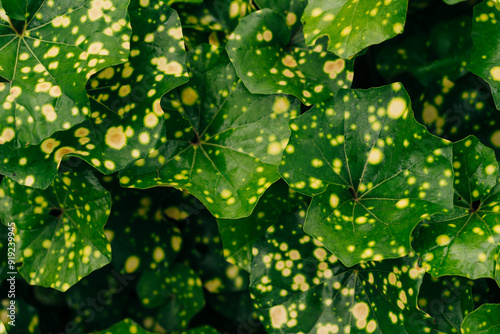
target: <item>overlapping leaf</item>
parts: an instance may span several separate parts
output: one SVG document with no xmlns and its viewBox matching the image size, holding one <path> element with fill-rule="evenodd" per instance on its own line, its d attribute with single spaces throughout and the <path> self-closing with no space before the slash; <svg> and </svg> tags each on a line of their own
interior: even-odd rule
<svg viewBox="0 0 500 334">
<path fill-rule="evenodd" d="M 494 334 L 498 333 L 498 329 L 500 326 L 500 304 L 484 304 L 474 311 L 467 316 L 462 324 L 462 333 L 466 334 L 473 333 L 490 334 Z"/>
<path fill-rule="evenodd" d="M 46 188 L 55 176 L 61 159 L 66 156 L 77 156 L 107 175 L 121 169 L 130 163 L 148 154 L 165 140 L 163 111 L 160 106 L 160 99 L 163 94 L 187 80 L 185 69 L 185 53 L 183 47 L 182 34 L 177 14 L 162 2 L 156 1 L 147 2 L 151 7 L 141 5 L 137 0 L 130 6 L 132 27 L 134 32 L 131 44 L 131 54 L 130 61 L 120 67 L 111 67 L 99 73 L 90 83 L 91 107 L 86 121 L 66 131 L 58 132 L 38 145 L 14 151 L 0 144 L 0 154 L 4 159 L 0 171 L 22 184 L 39 188 Z M 33 182 L 25 182 L 30 175 Z"/>
<path fill-rule="evenodd" d="M 418 297 L 418 304 L 421 309 L 432 317 L 435 323 L 432 333 L 461 333 L 461 325 L 464 317 L 472 311 L 474 307 L 474 303 L 472 299 L 472 287 L 469 280 L 461 277 L 453 276 L 438 278 L 434 278 L 429 275 L 426 275 L 420 289 Z"/>
<path fill-rule="evenodd" d="M 237 218 L 247 216 L 251 213 L 259 198 L 269 186 L 279 178 L 276 168 L 279 162 L 290 133 L 286 123 L 298 113 L 299 102 L 295 99 L 285 96 L 264 96 L 252 95 L 237 78 L 223 50 L 204 45 L 190 52 L 189 56 L 190 82 L 169 94 L 164 106 L 168 138 L 167 142 L 146 158 L 136 161 L 134 165 L 122 171 L 120 181 L 126 187 L 147 188 L 159 185 L 173 186 L 180 189 L 186 189 L 200 200 L 216 217 L 227 218 Z"/>
<path fill-rule="evenodd" d="M 480 3 L 474 7 L 473 29 L 472 33 L 473 43 L 473 47 L 468 66 L 468 69 L 473 73 L 483 78 L 490 86 L 495 102 L 497 109 L 500 109 L 500 29 L 498 29 L 498 20 L 500 20 L 500 6 L 497 1 L 489 0 Z"/>
<path fill-rule="evenodd" d="M 302 15 L 307 4 L 307 1 L 303 0 L 280 0 L 276 1 L 268 0 L 257 0 L 256 3 L 260 9 L 269 8 L 276 12 L 281 14 L 285 17 L 287 25 L 290 29 L 293 32 L 300 28 L 301 24 L 300 19 Z"/>
<path fill-rule="evenodd" d="M 378 260 L 403 256 L 410 251 L 410 234 L 421 219 L 431 214 L 452 208 L 452 181 L 451 148 L 448 142 L 430 135 L 425 128 L 416 122 L 411 111 L 409 98 L 400 83 L 389 86 L 364 90 L 340 91 L 334 99 L 317 105 L 305 114 L 289 123 L 293 133 L 284 154 L 279 171 L 292 189 L 307 195 L 315 195 L 309 208 L 305 225 L 306 232 L 320 240 L 346 265 L 353 265 L 361 261 Z"/>
<path fill-rule="evenodd" d="M 283 215 L 278 224 L 268 229 L 267 233 L 254 246 L 250 288 L 256 299 L 257 310 L 261 314 L 268 333 L 404 333 L 427 333 L 431 332 L 429 317 L 417 308 L 417 294 L 422 281 L 424 271 L 418 267 L 416 257 L 365 263 L 348 269 L 319 242 L 303 233 L 302 218 L 304 211 L 296 216 L 289 214 Z"/>
<path fill-rule="evenodd" d="M 203 308 L 205 301 L 203 296 L 202 283 L 200 279 L 192 269 L 186 266 L 179 264 L 175 264 L 169 271 L 159 272 L 147 272 L 141 278 L 137 286 L 137 292 L 144 306 L 149 307 L 160 307 L 158 318 L 159 323 L 168 331 L 173 331 L 185 329 L 188 325 L 191 318 L 199 312 Z"/>
<path fill-rule="evenodd" d="M 71 127 L 85 120 L 89 112 L 90 106 L 84 87 L 90 76 L 105 67 L 125 62 L 129 54 L 130 42 L 130 32 L 127 12 L 128 0 L 77 0 L 79 1 L 35 2 L 39 7 L 30 11 L 21 31 L 17 31 L 6 16 L 0 17 L 0 75 L 10 83 L 0 83 L 0 102 L 3 108 L 0 118 L 0 145 L 10 143 L 16 148 L 37 144 L 54 133 Z M 15 10 L 16 18 L 22 14 Z"/>
<path fill-rule="evenodd" d="M 314 48 L 304 46 L 301 30 L 296 33 L 290 30 L 285 17 L 269 9 L 264 9 L 253 13 L 242 19 L 227 44 L 228 53 L 239 76 L 245 85 L 252 93 L 263 94 L 271 94 L 282 93 L 294 95 L 307 105 L 325 100 L 332 96 L 341 88 L 349 88 L 353 78 L 353 61 L 341 59 L 331 53 L 324 51 L 320 44 Z"/>
<path fill-rule="evenodd" d="M 251 261 L 252 257 L 251 252 L 253 244 L 264 234 L 268 227 L 276 223 L 282 213 L 287 211 L 292 212 L 296 210 L 298 205 L 303 198 L 298 194 L 290 190 L 284 181 L 278 181 L 267 190 L 262 197 L 251 215 L 245 218 L 237 219 L 218 219 L 219 228 L 224 248 L 224 255 L 229 262 L 233 263 L 250 272 Z"/>
<path fill-rule="evenodd" d="M 110 213 L 111 196 L 101 186 L 93 174 L 89 172 L 78 174 L 72 172 L 58 176 L 47 190 L 37 190 L 22 186 L 7 178 L 3 180 L 0 189 L 0 216 L 4 224 L 15 221 L 19 238 L 17 244 L 16 261 L 24 263 L 18 270 L 31 285 L 47 286 L 64 292 L 86 275 L 110 262 L 111 256 L 111 248 L 103 232 L 103 228 Z"/>
<path fill-rule="evenodd" d="M 468 277 L 473 279 L 483 277 L 495 278 L 495 274 L 500 268 L 498 257 L 500 242 L 500 225 L 498 221 L 500 213 L 500 187 L 497 183 L 498 165 L 493 151 L 483 145 L 474 137 L 469 137 L 453 144 L 453 164 L 455 176 L 454 185 L 455 193 L 454 210 L 448 214 L 439 214 L 423 222 L 415 234 L 413 245 L 424 261 L 423 265 L 433 276 L 452 275 L 459 275 Z"/>
<path fill-rule="evenodd" d="M 311 44 L 318 38 L 324 35 L 329 37 L 328 50 L 346 59 L 354 55 L 368 46 L 380 43 L 403 32 L 408 4 L 408 0 L 386 0 L 382 1 L 374 0 L 361 1 L 357 0 L 345 0 L 332 2 L 328 0 L 310 0 L 305 10 L 302 19 L 304 23 L 304 32 L 306 43 Z"/>
</svg>

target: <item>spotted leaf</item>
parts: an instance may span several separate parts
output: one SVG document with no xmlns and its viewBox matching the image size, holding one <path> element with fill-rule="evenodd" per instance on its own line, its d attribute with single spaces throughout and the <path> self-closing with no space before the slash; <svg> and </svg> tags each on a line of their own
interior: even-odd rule
<svg viewBox="0 0 500 334">
<path fill-rule="evenodd" d="M 285 17 L 287 26 L 293 31 L 300 28 L 301 24 L 300 19 L 302 15 L 307 4 L 307 1 L 303 0 L 281 0 L 277 1 L 269 0 L 257 0 L 256 3 L 260 9 L 268 8 L 273 10 L 276 12 L 281 14 Z"/>
<path fill-rule="evenodd" d="M 237 78 L 223 50 L 204 45 L 190 52 L 189 57 L 190 82 L 168 95 L 163 108 L 166 114 L 167 142 L 146 158 L 136 161 L 134 165 L 121 172 L 121 182 L 123 186 L 141 188 L 147 188 L 160 185 L 173 186 L 180 189 L 186 189 L 200 200 L 217 218 L 237 218 L 247 216 L 251 213 L 259 198 L 269 186 L 279 178 L 276 168 L 279 162 L 290 133 L 287 124 L 288 120 L 298 114 L 299 103 L 296 99 L 285 96 L 264 96 L 252 95 Z"/>
<path fill-rule="evenodd" d="M 139 1 L 134 1 L 130 8 L 133 33 L 130 61 L 123 65 L 115 67 L 110 67 L 101 72 L 89 83 L 90 105 L 91 110 L 86 121 L 67 130 L 56 133 L 37 146 L 32 146 L 14 151 L 4 145 L 0 145 L 0 155 L 4 158 L 0 171 L 22 184 L 38 188 L 46 188 L 52 181 L 56 174 L 62 159 L 66 157 L 79 157 L 105 174 L 116 172 L 132 162 L 147 155 L 165 141 L 164 117 L 160 104 L 160 99 L 163 94 L 188 80 L 185 70 L 185 54 L 183 47 L 181 28 L 177 14 L 161 1 L 151 0 L 150 4 L 151 8 L 141 6 Z M 133 108 L 133 115 L 129 114 Z"/>
<path fill-rule="evenodd" d="M 269 228 L 265 236 L 254 245 L 250 289 L 256 300 L 256 306 L 268 333 L 405 333 L 429 333 L 431 329 L 428 315 L 417 309 L 417 294 L 422 281 L 424 271 L 417 266 L 417 258 L 413 256 L 400 259 L 366 263 L 347 268 L 319 242 L 304 233 L 302 224 L 305 213 L 303 210 L 296 215 L 288 214 L 281 216 L 279 223 Z"/>
<path fill-rule="evenodd" d="M 423 259 L 423 265 L 433 276 L 454 275 L 466 276 L 473 279 L 483 277 L 495 278 L 495 274 L 500 268 L 500 264 L 498 260 L 498 252 L 500 248 L 500 187 L 497 183 L 498 165 L 493 150 L 484 146 L 474 137 L 469 137 L 453 144 L 453 164 L 455 176 L 454 185 L 455 193 L 454 210 L 447 214 L 438 214 L 423 222 L 416 231 L 413 246 Z"/>
<path fill-rule="evenodd" d="M 498 333 L 498 328 L 500 325 L 500 304 L 484 304 L 474 311 L 467 316 L 464 320 L 462 324 L 462 333 L 467 334 L 471 333 L 492 334 Z"/>
<path fill-rule="evenodd" d="M 294 95 L 307 105 L 325 100 L 332 96 L 341 88 L 349 88 L 353 78 L 353 61 L 340 59 L 331 53 L 322 50 L 321 44 L 317 48 L 307 47 L 301 43 L 303 36 L 300 30 L 294 35 L 289 31 L 285 17 L 269 9 L 264 9 L 253 13 L 242 19 L 227 44 L 228 53 L 239 76 L 245 85 L 252 93 L 261 94 L 271 94 L 282 93 Z"/>
<path fill-rule="evenodd" d="M 324 35 L 329 37 L 328 50 L 345 59 L 351 57 L 368 46 L 380 43 L 403 32 L 408 4 L 408 0 L 386 0 L 382 1 L 374 0 L 365 1 L 351 0 L 345 0 L 332 2 L 328 0 L 310 0 L 305 10 L 302 19 L 304 23 L 304 32 L 306 43 L 311 44 L 318 38 Z"/>
<path fill-rule="evenodd" d="M 144 329 L 138 324 L 132 320 L 127 318 L 105 330 L 101 331 L 94 332 L 91 334 L 111 334 L 109 333 L 116 334 L 152 334 L 153 332 L 148 331 Z"/>
<path fill-rule="evenodd" d="M 173 331 L 185 329 L 188 325 L 191 318 L 199 312 L 203 307 L 205 303 L 203 293 L 201 280 L 191 268 L 180 264 L 176 264 L 168 271 L 146 272 L 141 278 L 137 286 L 137 293 L 142 302 L 145 307 L 161 307 L 158 316 L 159 323 L 168 331 Z"/>
<path fill-rule="evenodd" d="M 284 181 L 278 181 L 267 190 L 259 201 L 256 207 L 251 215 L 245 218 L 237 219 L 218 219 L 219 228 L 224 246 L 224 255 L 229 262 L 233 263 L 250 272 L 251 261 L 252 255 L 251 256 L 252 245 L 264 234 L 268 227 L 276 223 L 282 213 L 287 211 L 292 212 L 296 209 L 296 207 L 304 198 L 290 189 Z"/>
<path fill-rule="evenodd" d="M 460 333 L 461 324 L 463 320 L 474 308 L 474 303 L 472 297 L 472 285 L 470 280 L 461 277 L 451 276 L 436 278 L 426 275 L 420 288 L 418 299 L 418 304 L 421 309 L 432 317 L 436 324 L 433 333 Z"/>
<path fill-rule="evenodd" d="M 35 2 L 39 7 L 26 18 L 21 30 L 15 28 L 7 17 L 0 18 L 0 44 L 2 48 L 0 55 L 0 76 L 10 82 L 0 84 L 0 101 L 3 110 L 0 116 L 0 145 L 10 143 L 13 148 L 35 145 L 56 132 L 66 129 L 84 121 L 89 113 L 90 105 L 84 87 L 90 76 L 105 67 L 125 62 L 129 54 L 130 42 L 130 32 L 127 12 L 128 0 L 80 0 L 76 1 L 57 1 Z"/>
<path fill-rule="evenodd" d="M 103 232 L 103 228 L 110 213 L 111 198 L 109 194 L 99 183 L 95 176 L 89 172 L 79 174 L 71 172 L 58 176 L 47 190 L 38 190 L 22 186 L 7 178 L 3 179 L 0 189 L 0 216 L 3 223 L 16 222 L 18 236 L 16 258 L 16 262 L 23 262 L 18 272 L 32 285 L 39 285 L 65 291 L 89 273 L 109 263 L 111 258 L 111 248 Z"/>
<path fill-rule="evenodd" d="M 279 168 L 280 173 L 293 189 L 307 195 L 314 195 L 305 224 L 306 232 L 322 241 L 345 264 L 351 266 L 361 261 L 378 260 L 403 256 L 410 251 L 410 233 L 423 217 L 452 207 L 452 181 L 451 148 L 448 142 L 430 135 L 413 117 L 408 96 L 400 84 L 365 90 L 342 91 L 331 100 L 317 105 L 305 114 L 290 122 L 290 126 L 293 132 Z"/>
<path fill-rule="evenodd" d="M 500 109 L 500 29 L 498 29 L 498 21 L 500 18 L 500 6 L 497 1 L 489 0 L 480 3 L 474 7 L 473 30 L 472 29 L 473 47 L 467 68 L 473 73 L 483 78 L 490 86 L 495 102 L 497 109 Z"/>
</svg>

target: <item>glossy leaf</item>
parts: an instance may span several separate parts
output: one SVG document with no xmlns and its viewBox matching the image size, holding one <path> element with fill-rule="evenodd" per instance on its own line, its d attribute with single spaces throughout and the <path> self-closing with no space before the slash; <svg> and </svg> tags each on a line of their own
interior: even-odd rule
<svg viewBox="0 0 500 334">
<path fill-rule="evenodd" d="M 397 83 L 390 86 L 365 90 L 342 91 L 333 99 L 317 105 L 305 114 L 290 122 L 293 133 L 283 156 L 279 171 L 291 188 L 306 195 L 314 195 L 305 223 L 306 232 L 322 241 L 344 264 L 351 266 L 361 261 L 378 260 L 403 256 L 410 252 L 410 234 L 421 219 L 434 213 L 452 208 L 452 181 L 451 148 L 448 142 L 432 136 L 414 119 L 409 99 L 401 85 Z"/>
<path fill-rule="evenodd" d="M 500 243 L 500 226 L 498 222 L 500 207 L 498 203 L 500 199 L 500 187 L 497 183 L 498 165 L 493 151 L 483 145 L 474 137 L 469 137 L 453 144 L 454 170 L 455 175 L 454 186 L 455 191 L 454 210 L 447 214 L 439 214 L 423 222 L 415 234 L 414 249 L 421 255 L 425 269 L 434 276 L 453 275 L 460 275 L 474 279 L 482 277 L 495 278 L 495 273 L 500 267 L 498 260 L 498 251 Z"/>
<path fill-rule="evenodd" d="M 82 159 L 103 173 L 110 174 L 145 156 L 165 142 L 165 134 L 163 112 L 160 105 L 160 99 L 163 94 L 188 80 L 185 65 L 185 54 L 178 15 L 161 1 L 152 0 L 147 7 L 141 6 L 139 1 L 134 1 L 130 8 L 132 26 L 134 34 L 131 44 L 131 54 L 130 61 L 118 67 L 110 67 L 99 73 L 89 82 L 90 110 L 88 120 L 68 130 L 56 133 L 50 138 L 46 139 L 38 146 L 32 146 L 14 151 L 0 145 L 0 154 L 4 159 L 4 164 L 0 168 L 0 172 L 10 176 L 21 184 L 43 189 L 49 185 L 57 172 L 61 159 L 73 156 Z M 29 175 L 34 182 L 25 182 Z"/>
<path fill-rule="evenodd" d="M 473 45 L 469 62 L 468 69 L 473 73 L 483 78 L 490 86 L 495 102 L 497 109 L 500 109 L 500 31 L 498 28 L 498 21 L 500 18 L 500 7 L 496 1 L 488 0 L 480 3 L 474 7 L 473 29 L 472 33 Z"/>
<path fill-rule="evenodd" d="M 384 1 L 372 0 L 365 1 L 345 0 L 332 2 L 327 0 L 310 0 L 305 10 L 302 19 L 304 23 L 304 32 L 306 43 L 311 44 L 318 38 L 324 35 L 329 37 L 328 50 L 345 59 L 349 58 L 370 45 L 378 44 L 403 32 L 405 23 L 408 4 L 407 0 Z"/>
<path fill-rule="evenodd" d="M 473 333 L 490 334 L 494 334 L 498 332 L 498 328 L 500 325 L 500 304 L 484 304 L 473 312 L 468 315 L 464 320 L 462 324 L 462 333 Z"/>
<path fill-rule="evenodd" d="M 122 186 L 141 188 L 147 188 L 160 185 L 173 186 L 179 189 L 186 189 L 200 200 L 216 217 L 227 218 L 237 218 L 247 216 L 251 213 L 261 195 L 279 176 L 276 169 L 289 136 L 288 120 L 298 114 L 298 100 L 284 96 L 258 96 L 250 94 L 236 76 L 223 50 L 205 45 L 189 52 L 190 82 L 169 94 L 164 107 L 167 120 L 166 124 L 169 140 L 145 159 L 140 159 L 133 165 L 120 173 Z"/>
<path fill-rule="evenodd" d="M 109 193 L 105 191 L 92 173 L 88 172 L 79 174 L 71 172 L 58 176 L 47 190 L 37 190 L 21 186 L 9 179 L 4 179 L 0 188 L 0 216 L 4 224 L 15 221 L 19 238 L 17 244 L 16 261 L 24 263 L 18 270 L 31 285 L 39 285 L 65 291 L 87 274 L 109 263 L 111 258 L 111 248 L 103 232 L 103 228 L 110 213 L 111 200 Z"/>
<path fill-rule="evenodd" d="M 294 95 L 307 105 L 325 100 L 332 96 L 341 88 L 349 88 L 353 78 L 353 61 L 340 59 L 336 56 L 323 50 L 321 44 L 315 48 L 307 47 L 300 42 L 304 39 L 300 30 L 295 36 L 289 31 L 285 17 L 269 9 L 264 9 L 253 13 L 242 19 L 231 37 L 227 45 L 228 54 L 239 76 L 250 92 L 257 94 L 271 94 L 282 93 Z"/>
<path fill-rule="evenodd" d="M 90 76 L 105 67 L 125 62 L 129 54 L 130 42 L 130 32 L 127 12 L 128 0 L 79 0 L 78 1 L 36 2 L 39 7 L 26 19 L 23 31 L 18 31 L 6 21 L 6 17 L 0 18 L 0 43 L 2 50 L 0 57 L 0 76 L 10 82 L 0 84 L 0 102 L 4 108 L 0 118 L 0 144 L 11 143 L 10 147 L 16 148 L 38 144 L 56 132 L 72 127 L 84 121 L 89 113 L 90 105 L 84 87 Z"/>
<path fill-rule="evenodd" d="M 416 257 L 365 263 L 351 268 L 344 267 L 320 242 L 304 234 L 302 224 L 304 211 L 295 215 L 287 214 L 282 216 L 278 224 L 268 229 L 267 234 L 254 245 L 254 258 L 252 267 L 250 288 L 256 299 L 256 305 L 268 333 L 347 333 L 425 333 L 431 330 L 428 316 L 417 308 L 417 294 L 422 281 L 424 270 L 418 268 Z"/>
<path fill-rule="evenodd" d="M 149 334 L 154 333 L 144 329 L 138 324 L 132 320 L 127 318 L 123 320 L 107 329 L 102 331 L 94 332 L 91 334 L 133 334 L 131 333 L 138 334 Z"/>
<path fill-rule="evenodd" d="M 183 265 L 175 264 L 169 271 L 163 272 L 149 272 L 144 274 L 139 281 L 137 288 L 138 295 L 142 302 L 147 307 L 154 307 L 161 306 L 158 316 L 159 323 L 168 331 L 181 330 L 187 327 L 191 318 L 202 309 L 205 303 L 202 288 L 202 283 L 200 279 L 192 269 Z"/>
</svg>

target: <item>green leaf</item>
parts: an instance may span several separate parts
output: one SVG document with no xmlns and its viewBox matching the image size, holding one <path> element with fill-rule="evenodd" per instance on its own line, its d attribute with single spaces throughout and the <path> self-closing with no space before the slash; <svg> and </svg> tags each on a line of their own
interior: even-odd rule
<svg viewBox="0 0 500 334">
<path fill-rule="evenodd" d="M 0 216 L 4 225 L 15 221 L 19 240 L 16 245 L 16 261 L 23 263 L 18 272 L 32 285 L 50 287 L 64 292 L 86 275 L 110 262 L 111 256 L 111 248 L 103 232 L 103 228 L 110 213 L 111 198 L 92 173 L 88 172 L 80 174 L 69 172 L 57 177 L 51 186 L 45 190 L 37 190 L 21 186 L 8 178 L 4 179 L 0 187 Z"/>
<path fill-rule="evenodd" d="M 282 14 L 285 18 L 287 26 L 293 31 L 297 30 L 301 25 L 300 19 L 302 15 L 307 4 L 307 1 L 303 0 L 255 0 L 256 3 L 260 9 L 268 8 L 278 13 Z"/>
<path fill-rule="evenodd" d="M 142 302 L 145 307 L 161 307 L 158 316 L 159 323 L 168 331 L 172 331 L 185 329 L 188 325 L 191 318 L 199 312 L 205 304 L 202 287 L 202 283 L 200 279 L 192 269 L 184 265 L 176 264 L 168 271 L 146 272 L 141 278 L 137 286 L 137 293 Z"/>
<path fill-rule="evenodd" d="M 428 316 L 417 308 L 417 296 L 424 272 L 418 268 L 416 257 L 365 263 L 349 268 L 342 265 L 321 243 L 305 234 L 302 226 L 304 211 L 296 215 L 286 214 L 282 216 L 278 224 L 268 229 L 268 233 L 254 245 L 250 290 L 256 299 L 257 309 L 269 333 L 349 333 L 374 333 L 430 333 Z"/>
<path fill-rule="evenodd" d="M 86 120 L 91 106 L 84 88 L 85 84 L 92 74 L 108 66 L 119 64 L 125 62 L 129 54 L 130 31 L 127 13 L 128 0 L 77 0 L 79 1 L 37 2 L 39 7 L 21 32 L 3 26 L 10 25 L 1 18 L 0 44 L 3 45 L 0 57 L 0 76 L 10 82 L 0 84 L 0 102 L 4 108 L 0 118 L 0 145 L 12 142 L 9 146 L 16 148 L 38 144 L 44 139 L 59 131 L 65 130 Z"/>
<path fill-rule="evenodd" d="M 297 100 L 286 96 L 258 96 L 250 94 L 236 76 L 223 50 L 205 45 L 189 52 L 190 82 L 168 95 L 163 108 L 165 112 L 167 132 L 169 137 L 166 143 L 147 157 L 138 161 L 120 173 L 121 184 L 128 187 L 147 188 L 159 185 L 173 186 L 179 189 L 186 189 L 200 200 L 217 218 L 237 218 L 247 216 L 251 213 L 259 198 L 269 186 L 279 178 L 276 168 L 279 162 L 290 133 L 287 125 L 288 120 L 299 113 L 299 104 Z"/>
<path fill-rule="evenodd" d="M 14 151 L 0 144 L 0 154 L 4 159 L 0 171 L 22 184 L 38 188 L 46 188 L 54 178 L 62 158 L 74 156 L 82 159 L 103 173 L 109 174 L 121 169 L 159 147 L 165 140 L 164 116 L 159 102 L 163 94 L 188 80 L 185 65 L 185 56 L 180 25 L 177 14 L 171 9 L 155 0 L 150 1 L 151 8 L 141 6 L 139 1 L 134 1 L 130 8 L 133 33 L 130 62 L 117 67 L 110 67 L 99 73 L 89 84 L 90 103 L 91 111 L 86 121 L 68 130 L 56 133 L 50 138 L 46 139 L 38 146 L 32 146 Z M 26 182 L 28 176 L 33 182 Z"/>
<path fill-rule="evenodd" d="M 498 333 L 498 328 L 500 325 L 500 304 L 484 304 L 474 311 L 467 316 L 464 320 L 462 324 L 462 333 L 472 333 L 489 334 L 493 334 Z"/>
<path fill-rule="evenodd" d="M 454 171 L 455 175 L 454 186 L 455 191 L 454 210 L 447 214 L 438 214 L 423 222 L 415 232 L 413 246 L 423 259 L 423 265 L 432 276 L 459 275 L 474 279 L 482 277 L 495 278 L 495 273 L 500 267 L 497 257 L 500 243 L 500 226 L 498 222 L 500 215 L 500 187 L 497 183 L 498 165 L 493 150 L 482 145 L 476 137 L 469 137 L 453 144 Z"/>
<path fill-rule="evenodd" d="M 123 320 L 107 329 L 102 331 L 94 332 L 91 334 L 132 334 L 130 333 L 139 334 L 150 334 L 154 333 L 143 329 L 140 325 L 133 321 L 133 320 L 127 318 Z"/>
<path fill-rule="evenodd" d="M 278 181 L 267 190 L 259 201 L 252 214 L 246 218 L 236 219 L 218 219 L 219 228 L 224 246 L 224 255 L 229 262 L 233 263 L 250 272 L 251 261 L 252 257 L 251 253 L 252 245 L 264 234 L 268 227 L 274 225 L 282 213 L 287 211 L 292 212 L 296 210 L 296 203 L 302 201 L 303 197 L 290 190 L 287 184 L 282 181 Z"/>
<path fill-rule="evenodd" d="M 474 7 L 473 30 L 472 29 L 473 47 L 467 68 L 473 73 L 484 79 L 490 86 L 495 102 L 497 109 L 500 109 L 500 31 L 498 28 L 498 21 L 500 18 L 500 6 L 494 1 L 488 0 L 480 3 Z"/>
<path fill-rule="evenodd" d="M 471 312 L 474 307 L 474 303 L 472 299 L 472 283 L 467 279 L 455 276 L 451 276 L 439 278 L 434 278 L 429 275 L 426 275 L 420 288 L 418 299 L 418 304 L 421 310 L 427 313 L 433 318 L 435 325 L 433 333 L 460 333 L 461 324 L 465 316 Z"/>
<path fill-rule="evenodd" d="M 36 1 L 29 0 L 0 0 L 0 6 L 2 6 L 5 11 L 6 15 L 11 18 L 16 20 L 20 20 L 24 21 L 30 16 L 28 12 L 28 7 L 32 7 L 37 4 Z"/>
<path fill-rule="evenodd" d="M 264 9 L 253 13 L 242 19 L 234 32 L 231 36 L 227 46 L 229 56 L 239 76 L 250 92 L 258 94 L 271 94 L 282 93 L 294 95 L 307 105 L 325 100 L 332 96 L 341 88 L 349 88 L 353 78 L 353 61 L 340 59 L 331 53 L 324 51 L 320 44 L 315 48 L 307 47 L 302 43 L 303 39 L 302 32 L 292 35 L 283 16 L 269 9 Z"/>
<path fill-rule="evenodd" d="M 430 135 L 425 128 L 416 122 L 410 107 L 410 100 L 400 83 L 389 86 L 364 90 L 341 91 L 331 100 L 318 104 L 305 114 L 290 122 L 293 132 L 285 151 L 279 171 L 291 188 L 306 195 L 314 196 L 308 210 L 305 227 L 307 233 L 323 242 L 344 264 L 351 266 L 362 261 L 377 260 L 399 257 L 409 253 L 411 232 L 421 219 L 436 212 L 452 209 L 452 182 L 451 145 L 446 141 Z"/>
<path fill-rule="evenodd" d="M 328 50 L 345 59 L 349 58 L 370 45 L 378 44 L 403 32 L 408 4 L 408 0 L 386 0 L 382 1 L 374 0 L 361 1 L 355 0 L 345 0 L 332 2 L 328 0 L 310 0 L 304 12 L 302 19 L 304 23 L 304 33 L 307 44 L 311 45 L 318 38 L 324 35 L 329 37 Z"/>
<path fill-rule="evenodd" d="M 201 326 L 203 327 L 199 327 L 186 331 L 180 333 L 182 334 L 219 334 L 219 332 L 213 328 L 209 326 Z"/>
</svg>

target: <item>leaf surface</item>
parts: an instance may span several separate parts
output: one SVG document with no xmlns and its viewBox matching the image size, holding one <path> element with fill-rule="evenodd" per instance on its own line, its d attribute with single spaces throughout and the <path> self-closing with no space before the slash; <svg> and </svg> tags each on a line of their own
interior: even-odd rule
<svg viewBox="0 0 500 334">
<path fill-rule="evenodd" d="M 110 334 L 108 333 L 117 334 L 132 334 L 130 333 L 139 334 L 149 334 L 154 333 L 144 329 L 138 324 L 132 320 L 128 318 L 127 318 L 105 330 L 101 331 L 94 332 L 91 334 Z"/>
<path fill-rule="evenodd" d="M 180 189 L 186 189 L 200 200 L 216 217 L 227 218 L 237 218 L 247 216 L 251 213 L 259 198 L 269 186 L 280 178 L 276 168 L 289 137 L 288 120 L 299 113 L 299 100 L 285 96 L 264 96 L 252 95 L 237 78 L 223 50 L 205 45 L 190 52 L 189 57 L 190 82 L 168 95 L 164 105 L 168 138 L 167 142 L 146 158 L 136 161 L 134 165 L 121 172 L 121 182 L 123 186 L 141 188 L 147 188 L 159 185 L 173 186 Z"/>
<path fill-rule="evenodd" d="M 306 195 L 314 196 L 308 211 L 305 226 L 306 232 L 322 241 L 343 263 L 350 266 L 363 261 L 400 257 L 410 252 L 410 234 L 421 219 L 431 214 L 452 208 L 452 173 L 450 144 L 429 134 L 426 129 L 415 121 L 408 96 L 400 84 L 365 90 L 340 91 L 333 99 L 317 105 L 309 111 L 291 122 L 292 136 L 283 156 L 279 171 L 291 188 Z"/>
<path fill-rule="evenodd" d="M 463 333 L 472 333 L 489 334 L 493 334 L 498 333 L 498 329 L 500 326 L 500 304 L 484 304 L 474 311 L 467 316 L 462 324 Z"/>
<path fill-rule="evenodd" d="M 111 248 L 103 232 L 103 228 L 110 213 L 111 197 L 91 172 L 79 173 L 70 172 L 58 176 L 47 190 L 37 190 L 22 186 L 7 178 L 3 179 L 0 189 L 0 216 L 4 224 L 15 221 L 19 238 L 17 244 L 16 261 L 24 264 L 17 270 L 32 285 L 51 287 L 60 291 L 66 291 L 83 277 L 109 263 L 111 259 Z"/>
<path fill-rule="evenodd" d="M 378 44 L 403 32 L 408 4 L 408 0 L 387 0 L 383 1 L 373 0 L 362 1 L 354 0 L 343 0 L 334 2 L 327 0 L 310 0 L 305 10 L 302 19 L 304 23 L 304 33 L 307 44 L 311 45 L 318 38 L 324 35 L 329 37 L 328 50 L 345 59 L 349 58 L 370 45 Z"/>
</svg>

